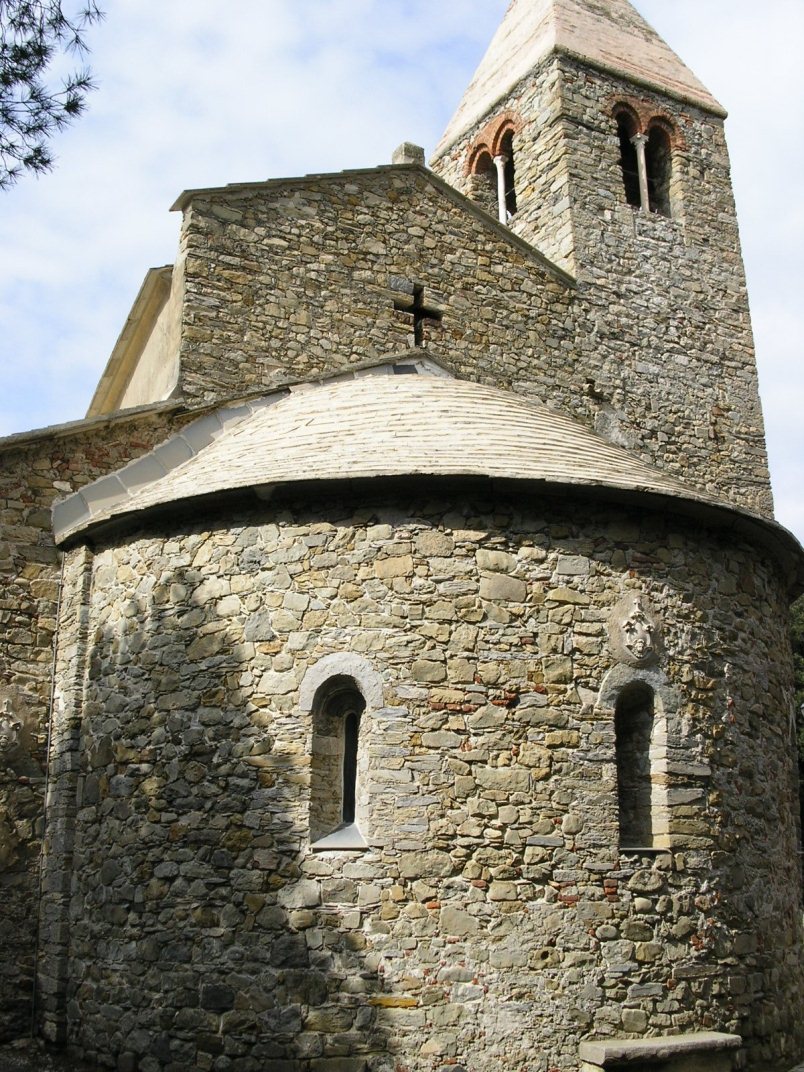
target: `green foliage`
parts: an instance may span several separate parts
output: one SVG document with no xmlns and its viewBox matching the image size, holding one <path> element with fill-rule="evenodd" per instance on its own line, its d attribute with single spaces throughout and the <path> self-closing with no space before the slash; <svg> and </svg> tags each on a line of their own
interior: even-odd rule
<svg viewBox="0 0 804 1072">
<path fill-rule="evenodd" d="M 95 0 L 82 0 L 82 5 L 73 17 L 64 13 L 61 0 L 0 0 L 0 189 L 6 189 L 26 170 L 38 174 L 49 170 L 54 162 L 48 146 L 50 137 L 84 110 L 86 95 L 94 86 L 89 72 L 82 68 L 53 83 L 49 70 L 62 53 L 82 55 L 87 51 L 83 35 L 87 27 L 103 18 Z"/>
</svg>

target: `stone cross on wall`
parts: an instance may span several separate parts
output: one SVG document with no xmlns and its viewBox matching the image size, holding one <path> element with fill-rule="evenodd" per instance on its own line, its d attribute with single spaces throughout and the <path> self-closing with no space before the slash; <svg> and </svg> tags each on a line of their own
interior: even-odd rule
<svg viewBox="0 0 804 1072">
<path fill-rule="evenodd" d="M 426 340 L 425 331 L 427 322 L 440 323 L 443 318 L 443 311 L 425 303 L 424 292 L 426 288 L 400 280 L 394 280 L 392 285 L 395 292 L 394 299 L 394 310 L 412 315 L 413 325 L 414 346 L 423 348 Z"/>
</svg>

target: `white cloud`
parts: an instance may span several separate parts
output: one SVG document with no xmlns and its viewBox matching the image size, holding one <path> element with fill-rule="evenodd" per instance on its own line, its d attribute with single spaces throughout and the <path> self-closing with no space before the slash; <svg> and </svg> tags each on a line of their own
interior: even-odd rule
<svg viewBox="0 0 804 1072">
<path fill-rule="evenodd" d="M 167 209 L 183 188 L 384 163 L 402 139 L 434 146 L 507 5 L 504 0 L 233 0 L 222 13 L 219 2 L 166 3 L 162 0 L 114 0 L 105 22 L 91 33 L 92 64 L 100 87 L 86 115 L 57 139 L 57 170 L 37 182 L 27 178 L 0 199 L 0 339 L 0 434 L 78 417 L 82 414 L 147 268 L 173 260 L 179 221 Z M 804 9 L 799 0 L 673 0 L 637 0 L 637 7 L 732 113 L 727 125 L 754 318 L 779 516 L 804 536 L 799 487 L 804 428 L 797 411 L 804 403 L 804 364 L 801 360 L 804 224 L 799 188 L 804 166 L 804 66 Z"/>
</svg>

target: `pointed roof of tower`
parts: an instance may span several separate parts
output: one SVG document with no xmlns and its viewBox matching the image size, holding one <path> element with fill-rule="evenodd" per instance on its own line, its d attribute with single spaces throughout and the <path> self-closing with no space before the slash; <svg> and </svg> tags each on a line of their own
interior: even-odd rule
<svg viewBox="0 0 804 1072">
<path fill-rule="evenodd" d="M 696 105 L 725 119 L 726 112 L 712 95 L 627 0 L 512 0 L 505 17 L 434 154 L 436 158 L 479 120 L 545 57 L 554 52 L 570 55 L 598 68 Z"/>
</svg>

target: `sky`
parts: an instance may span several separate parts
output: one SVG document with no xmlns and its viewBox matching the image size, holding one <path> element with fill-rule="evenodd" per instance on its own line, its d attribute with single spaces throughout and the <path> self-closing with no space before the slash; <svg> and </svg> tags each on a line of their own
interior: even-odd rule
<svg viewBox="0 0 804 1072">
<path fill-rule="evenodd" d="M 0 436 L 82 417 L 148 268 L 174 261 L 180 218 L 168 210 L 181 190 L 388 163 L 397 144 L 410 140 L 432 152 L 505 11 L 507 0 L 229 0 L 222 12 L 219 0 L 106 0 L 107 18 L 88 33 L 91 66 L 98 85 L 85 115 L 53 141 L 56 169 L 42 178 L 25 177 L 0 199 Z M 804 451 L 804 201 L 804 63 L 804 2 L 793 0 L 636 0 L 636 7 L 730 112 L 727 131 L 750 294 L 777 516 L 804 541 L 804 495 L 801 488 Z M 64 0 L 65 10 L 75 10 L 77 0 Z"/>
</svg>

